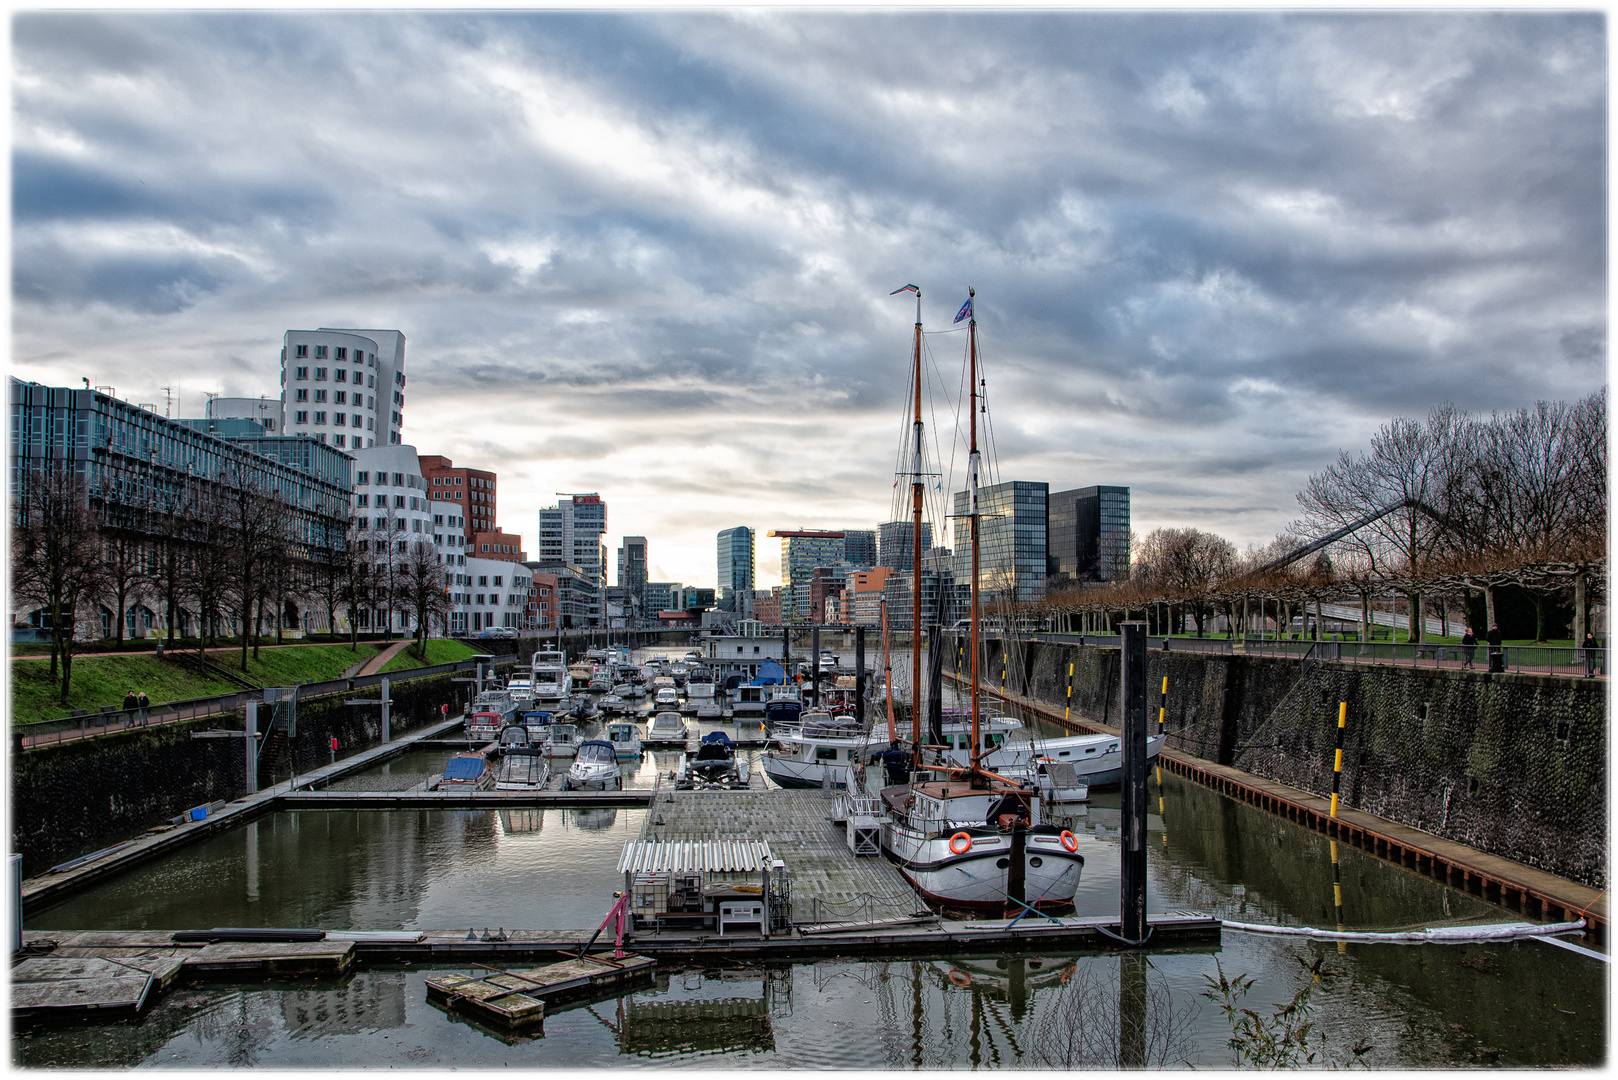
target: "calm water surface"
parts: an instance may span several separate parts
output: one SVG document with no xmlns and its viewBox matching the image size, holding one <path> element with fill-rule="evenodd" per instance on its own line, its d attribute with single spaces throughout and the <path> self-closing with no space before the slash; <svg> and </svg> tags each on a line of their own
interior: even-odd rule
<svg viewBox="0 0 1618 1080">
<path fill-rule="evenodd" d="M 1438 946 L 1322 944 L 1227 930 L 1217 951 L 936 956 L 874 962 L 851 957 L 812 963 L 720 969 L 665 963 L 654 987 L 549 1014 L 534 1037 L 512 1038 L 443 1012 L 426 1001 L 422 979 L 441 968 L 366 969 L 338 981 L 192 985 L 169 992 L 139 1023 L 18 1033 L 12 1059 L 23 1066 L 351 1068 L 398 1067 L 616 1067 L 638 1063 L 732 1069 L 779 1068 L 859 1069 L 1112 1067 L 1122 986 L 1145 984 L 1148 1031 L 1178 1035 L 1163 1065 L 1229 1067 L 1229 1027 L 1202 993 L 1216 968 L 1257 978 L 1246 1003 L 1266 1014 L 1296 988 L 1297 957 L 1323 957 L 1338 977 L 1318 994 L 1317 1018 L 1331 1058 L 1347 1061 L 1349 1043 L 1366 1037 L 1372 1067 L 1601 1065 L 1607 1059 L 1607 965 L 1539 941 Z M 330 929 L 593 928 L 607 912 L 622 844 L 638 836 L 644 810 L 586 811 L 298 811 L 273 814 L 127 873 L 29 918 L 32 929 L 314 926 Z M 1189 908 L 1247 922 L 1330 927 L 1336 923 L 1330 842 L 1276 818 L 1165 774 L 1150 795 L 1149 905 L 1156 912 Z M 1521 916 L 1351 849 L 1339 848 L 1346 928 L 1380 930 L 1517 920 Z M 1076 903 L 1078 914 L 1115 914 L 1118 907 L 1119 795 L 1102 792 L 1073 823 L 1087 860 Z M 422 751 L 381 767 L 397 780 L 440 767 L 445 753 Z M 1072 1057 L 1073 1031 L 1087 1035 L 1100 1057 Z M 634 784 L 673 767 L 673 757 L 644 764 Z"/>
</svg>

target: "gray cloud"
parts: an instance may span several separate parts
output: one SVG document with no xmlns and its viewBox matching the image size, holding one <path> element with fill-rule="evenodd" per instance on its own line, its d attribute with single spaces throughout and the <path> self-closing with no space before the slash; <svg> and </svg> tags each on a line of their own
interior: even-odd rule
<svg viewBox="0 0 1618 1080">
<path fill-rule="evenodd" d="M 1394 414 L 1421 415 L 1441 400 L 1482 411 L 1586 393 L 1605 379 L 1605 38 L 1600 14 L 1164 14 L 738 11 L 702 13 L 22 13 L 13 19 L 13 368 L 42 381 L 116 380 L 145 401 L 175 378 L 243 394 L 274 391 L 280 332 L 298 325 L 398 326 L 410 337 L 410 437 L 423 449 L 543 478 L 501 500 L 522 529 L 556 489 L 602 488 L 616 530 L 699 551 L 745 506 L 761 527 L 846 513 L 885 518 L 913 309 L 889 289 L 921 283 L 929 329 L 943 329 L 969 284 L 977 286 L 1001 474 L 1071 485 L 1134 482 L 1136 528 L 1192 519 L 1241 543 L 1265 540 L 1288 521 L 1303 478 Z M 958 393 L 960 334 L 928 337 L 941 372 L 937 406 Z"/>
</svg>

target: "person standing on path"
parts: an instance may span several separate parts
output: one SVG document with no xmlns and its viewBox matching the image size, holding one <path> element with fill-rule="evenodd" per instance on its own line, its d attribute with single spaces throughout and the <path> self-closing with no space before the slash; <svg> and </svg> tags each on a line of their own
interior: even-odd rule
<svg viewBox="0 0 1618 1080">
<path fill-rule="evenodd" d="M 139 691 L 137 701 L 140 714 L 140 721 L 142 725 L 145 725 L 147 719 L 150 702 L 144 691 Z"/>
<path fill-rule="evenodd" d="M 1487 638 L 1489 657 L 1489 672 L 1504 673 L 1504 653 L 1502 645 L 1503 638 L 1499 627 L 1497 623 L 1491 625 Z"/>
<path fill-rule="evenodd" d="M 1600 645 L 1592 630 L 1587 632 L 1582 644 L 1584 651 L 1586 671 L 1586 677 L 1594 677 Z"/>
<path fill-rule="evenodd" d="M 122 707 L 125 712 L 135 712 L 138 708 L 138 700 L 134 690 L 130 690 L 126 695 Z"/>
<path fill-rule="evenodd" d="M 1465 632 L 1460 640 L 1463 656 L 1462 670 L 1469 669 L 1473 667 L 1477 639 L 1472 626 L 1467 626 Z"/>
</svg>

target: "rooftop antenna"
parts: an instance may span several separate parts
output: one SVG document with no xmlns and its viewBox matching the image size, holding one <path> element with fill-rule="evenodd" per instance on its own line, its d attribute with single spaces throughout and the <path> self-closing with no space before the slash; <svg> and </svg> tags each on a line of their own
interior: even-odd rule
<svg viewBox="0 0 1618 1080">
<path fill-rule="evenodd" d="M 212 419 L 212 402 L 221 394 L 217 391 L 213 392 L 203 391 L 207 400 L 205 404 L 205 418 Z"/>
<path fill-rule="evenodd" d="M 173 390 L 177 389 L 177 386 L 166 386 L 161 388 L 165 393 L 165 418 L 172 418 L 172 413 L 171 409 L 174 397 Z"/>
</svg>

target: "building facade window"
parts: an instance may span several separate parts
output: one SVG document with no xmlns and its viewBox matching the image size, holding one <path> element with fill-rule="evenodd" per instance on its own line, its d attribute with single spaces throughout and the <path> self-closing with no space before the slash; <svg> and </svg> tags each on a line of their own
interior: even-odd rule
<svg viewBox="0 0 1618 1080">
<path fill-rule="evenodd" d="M 306 358 L 308 355 L 308 344 L 300 344 L 296 346 L 295 355 L 298 358 Z M 308 369 L 300 368 L 299 370 L 304 372 Z M 305 377 L 303 374 L 298 377 Z"/>
<path fill-rule="evenodd" d="M 296 366 L 294 370 L 296 380 L 307 380 L 309 376 L 309 368 L 306 366 Z M 299 356 L 303 355 L 302 349 L 305 347 L 300 346 L 300 351 Z"/>
<path fill-rule="evenodd" d="M 327 379 L 328 369 L 324 367 L 317 366 L 315 369 L 315 381 L 323 381 Z"/>
<path fill-rule="evenodd" d="M 295 412 L 295 423 L 300 424 L 307 424 L 309 415 L 307 411 L 301 410 Z"/>
<path fill-rule="evenodd" d="M 328 355 L 328 347 L 324 345 L 317 345 L 315 348 L 315 358 L 326 358 Z"/>
</svg>

